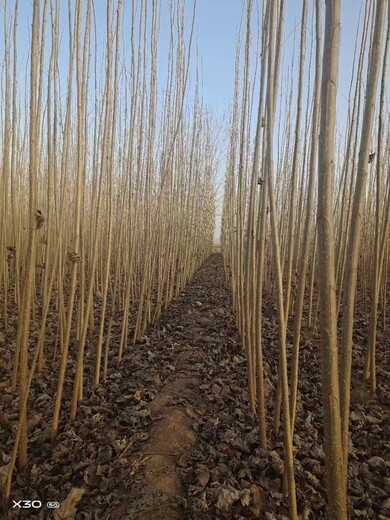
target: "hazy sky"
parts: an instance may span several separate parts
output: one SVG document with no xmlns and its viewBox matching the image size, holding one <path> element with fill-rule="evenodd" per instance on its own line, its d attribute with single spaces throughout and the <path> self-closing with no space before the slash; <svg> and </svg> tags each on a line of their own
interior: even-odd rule
<svg viewBox="0 0 390 520">
<path fill-rule="evenodd" d="M 232 98 L 234 75 L 234 66 L 236 39 L 244 4 L 243 0 L 197 0 L 196 35 L 196 42 L 202 62 L 203 76 L 203 93 L 204 101 L 221 110 L 227 109 Z M 339 96 L 341 110 L 348 93 L 356 31 L 360 6 L 369 0 L 342 0 L 342 17 Z M 295 58 L 298 59 L 299 33 L 302 4 L 301 0 L 286 0 L 286 13 L 283 50 L 285 67 L 290 65 L 295 42 Z M 24 69 L 29 49 L 29 38 L 32 14 L 32 0 L 19 0 L 18 50 L 20 67 Z M 159 43 L 160 72 L 165 72 L 166 55 L 169 41 L 169 16 L 168 7 L 171 0 L 161 0 L 161 19 Z M 106 0 L 95 0 L 99 43 L 101 50 L 105 44 L 106 12 Z M 60 0 L 61 10 L 61 42 L 64 58 L 67 51 L 67 0 Z M 123 41 L 129 41 L 131 0 L 124 0 L 124 12 Z M 308 48 L 310 44 L 314 0 L 309 0 L 308 21 Z M 190 24 L 193 6 L 193 0 L 186 0 L 187 20 Z M 256 23 L 256 11 L 261 9 L 261 0 L 254 0 L 254 19 Z M 12 12 L 14 1 L 8 0 L 8 11 Z M 164 88 L 164 77 L 160 82 L 160 88 Z M 63 58 L 62 64 L 66 69 L 67 61 Z M 1 11 L 5 2 L 0 2 Z M 255 47 L 251 58 L 254 60 Z M 75 0 L 71 0 L 71 5 L 75 5 Z M 4 43 L 0 40 L 0 50 Z M 48 23 L 48 42 L 50 37 Z M 256 42 L 254 36 L 253 48 Z"/>
<path fill-rule="evenodd" d="M 234 65 L 236 42 L 236 36 L 242 13 L 244 1 L 239 0 L 197 0 L 197 22 L 199 51 L 203 61 L 203 75 L 204 97 L 206 101 L 221 108 L 226 107 L 229 103 L 232 97 L 234 77 Z M 340 65 L 339 104 L 341 110 L 345 104 L 348 94 L 352 65 L 353 53 L 360 6 L 365 4 L 366 0 L 342 0 Z M 286 13 L 284 35 L 284 44 L 285 66 L 290 65 L 295 40 L 295 58 L 298 59 L 302 0 L 286 0 Z M 309 50 L 312 29 L 311 22 L 314 11 L 314 0 L 309 0 L 307 45 Z M 188 18 L 191 14 L 192 4 L 189 0 L 187 4 Z M 253 40 L 253 46 L 257 43 Z"/>
</svg>

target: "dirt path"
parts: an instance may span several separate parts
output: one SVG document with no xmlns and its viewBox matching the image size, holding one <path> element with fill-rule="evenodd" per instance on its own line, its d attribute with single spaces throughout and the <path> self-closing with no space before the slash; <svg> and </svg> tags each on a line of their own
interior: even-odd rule
<svg viewBox="0 0 390 520">
<path fill-rule="evenodd" d="M 193 280 L 172 306 L 160 324 L 163 328 L 168 327 L 174 332 L 175 338 L 174 345 L 177 356 L 171 368 L 172 374 L 167 378 L 158 394 L 150 404 L 151 417 L 153 422 L 148 440 L 134 456 L 133 460 L 140 464 L 140 469 L 135 478 L 129 494 L 124 492 L 120 506 L 112 512 L 113 518 L 125 518 L 137 520 L 171 520 L 187 518 L 187 493 L 183 476 L 183 469 L 191 463 L 194 454 L 198 449 L 199 423 L 205 415 L 210 413 L 210 393 L 215 407 L 214 413 L 219 409 L 217 402 L 227 396 L 228 392 L 212 379 L 215 368 L 212 355 L 215 350 L 219 351 L 222 344 L 226 350 L 226 360 L 238 354 L 243 362 L 238 344 L 239 340 L 229 308 L 228 292 L 225 286 L 219 255 L 213 255 L 197 274 Z M 198 468 L 197 477 L 205 487 L 210 477 L 209 472 L 206 466 L 202 470 Z"/>
<path fill-rule="evenodd" d="M 190 447 L 196 444 L 196 435 L 193 428 L 194 421 L 193 417 L 198 413 L 194 405 L 199 406 L 196 389 L 202 384 L 199 376 L 192 375 L 192 368 L 197 358 L 197 350 L 181 357 L 176 366 L 175 373 L 163 387 L 160 394 L 151 404 L 151 411 L 154 424 L 151 431 L 150 440 L 146 443 L 138 457 L 145 464 L 137 476 L 130 494 L 126 496 L 119 510 L 115 512 L 114 517 L 148 520 L 178 519 L 183 518 L 184 491 L 177 464 L 177 460 L 184 455 Z"/>
</svg>

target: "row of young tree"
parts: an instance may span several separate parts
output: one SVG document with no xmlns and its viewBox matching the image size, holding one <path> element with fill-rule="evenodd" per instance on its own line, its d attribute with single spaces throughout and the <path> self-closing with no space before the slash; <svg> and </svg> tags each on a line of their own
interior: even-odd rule
<svg viewBox="0 0 390 520">
<path fill-rule="evenodd" d="M 247 358 L 250 406 L 258 417 L 261 448 L 269 445 L 262 345 L 262 300 L 264 291 L 273 294 L 277 304 L 279 340 L 279 374 L 274 421 L 274 432 L 279 432 L 282 415 L 286 475 L 285 484 L 289 499 L 290 519 L 297 519 L 293 437 L 296 420 L 300 338 L 304 310 L 308 313 L 306 323 L 313 328 L 318 310 L 321 344 L 324 443 L 326 467 L 329 518 L 347 519 L 347 482 L 351 373 L 356 293 L 358 289 L 364 293 L 369 310 L 369 319 L 364 378 L 370 381 L 371 394 L 376 393 L 376 337 L 378 314 L 386 310 L 390 202 L 389 163 L 390 149 L 389 116 L 385 109 L 387 64 L 390 35 L 390 12 L 387 0 L 372 0 L 362 3 L 356 39 L 345 127 L 336 132 L 336 109 L 339 66 L 341 0 L 301 0 L 300 45 L 297 71 L 292 64 L 286 90 L 279 89 L 284 46 L 285 0 L 263 0 L 260 37 L 261 47 L 254 69 L 259 70 L 258 89 L 253 88 L 250 62 L 254 1 L 247 0 L 245 40 L 241 49 L 241 36 L 237 45 L 236 76 L 222 222 L 222 249 L 227 277 Z M 258 101 L 253 147 L 250 138 L 253 106 Z M 288 329 L 293 331 L 293 345 L 287 345 L 286 334 Z M 307 31 L 314 35 L 308 52 Z M 337 337 L 339 317 L 341 325 L 341 340 Z M 288 365 L 287 349 L 291 349 L 291 366 Z M 279 115 L 279 129 L 274 123 Z M 313 13 L 310 25 L 308 13 Z M 318 306 L 314 298 L 318 291 Z"/>
<path fill-rule="evenodd" d="M 13 471 L 17 460 L 20 470 L 26 466 L 28 451 L 28 400 L 30 387 L 43 371 L 51 370 L 57 389 L 53 397 L 52 438 L 56 438 L 64 396 L 64 382 L 71 363 L 74 371 L 71 406 L 64 421 L 74 421 L 85 388 L 84 367 L 86 352 L 94 362 L 94 386 L 106 379 L 109 356 L 113 354 L 119 367 L 125 349 L 142 336 L 147 326 L 159 317 L 212 250 L 214 229 L 214 178 L 217 156 L 216 136 L 210 115 L 201 101 L 199 71 L 190 74 L 195 37 L 195 5 L 188 27 L 185 21 L 185 6 L 183 0 L 175 0 L 169 4 L 170 41 L 167 55 L 158 54 L 161 6 L 157 0 L 106 0 L 106 31 L 97 23 L 96 9 L 103 9 L 92 0 L 61 1 L 57 0 L 33 0 L 32 15 L 28 63 L 21 63 L 18 51 L 22 36 L 18 33 L 19 1 L 6 2 L 3 14 L 3 53 L 1 82 L 0 231 L 0 278 L 1 324 L 14 360 L 8 383 L 19 396 L 19 421 L 11 460 L 6 468 L 5 502 L 9 501 Z M 161 58 L 167 67 L 162 80 L 158 73 Z M 25 81 L 20 72 L 26 66 L 30 78 Z M 16 329 L 16 342 L 8 341 Z M 111 334 L 119 324 L 121 333 Z M 93 332 L 98 340 L 90 343 Z"/>
</svg>

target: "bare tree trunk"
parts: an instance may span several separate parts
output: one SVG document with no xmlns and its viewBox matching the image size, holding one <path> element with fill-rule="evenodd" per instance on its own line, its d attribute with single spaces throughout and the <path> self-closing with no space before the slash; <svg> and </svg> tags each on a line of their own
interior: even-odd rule
<svg viewBox="0 0 390 520">
<path fill-rule="evenodd" d="M 36 211 L 37 207 L 38 126 L 39 118 L 37 112 L 38 60 L 39 34 L 39 16 L 40 4 L 39 0 L 35 0 L 33 8 L 31 55 L 30 96 L 30 114 L 29 189 L 29 228 L 28 245 L 24 278 L 24 286 L 17 338 L 20 354 L 20 409 L 19 420 L 21 424 L 21 434 L 19 446 L 19 468 L 23 469 L 27 463 L 27 422 L 26 407 L 21 406 L 28 390 L 28 346 L 30 323 L 30 317 L 33 293 L 33 285 L 35 266 L 37 231 Z"/>
<path fill-rule="evenodd" d="M 269 16 L 268 84 L 267 89 L 267 114 L 266 131 L 267 135 L 266 144 L 266 168 L 268 179 L 268 189 L 270 208 L 274 265 L 277 287 L 277 295 L 279 330 L 279 364 L 284 424 L 284 451 L 287 487 L 289 500 L 289 515 L 291 520 L 297 519 L 297 510 L 294 471 L 292 439 L 290 418 L 288 388 L 286 344 L 286 324 L 284 311 L 282 271 L 280 257 L 280 250 L 277 218 L 274 189 L 273 154 L 274 112 L 274 105 L 276 97 L 275 78 L 275 63 L 274 59 L 275 47 L 276 3 L 271 1 Z"/>
<path fill-rule="evenodd" d="M 363 117 L 356 185 L 354 194 L 350 229 L 347 248 L 345 276 L 343 290 L 343 315 L 341 344 L 342 348 L 342 354 L 340 370 L 340 382 L 341 412 L 343 443 L 343 463 L 345 471 L 345 491 L 347 477 L 346 472 L 348 457 L 348 440 L 351 378 L 352 354 L 352 338 L 354 317 L 357 277 L 362 219 L 365 203 L 365 198 L 372 127 L 377 93 L 377 86 L 382 52 L 382 45 L 386 7 L 388 2 L 384 0 L 378 0 L 376 4 L 375 24 L 369 57 L 369 63 L 367 73 L 367 85 Z"/>
<path fill-rule="evenodd" d="M 341 0 L 327 0 L 326 5 L 325 35 L 322 74 L 321 111 L 318 166 L 318 206 L 317 210 L 318 228 L 318 265 L 322 370 L 322 383 L 324 414 L 324 443 L 327 481 L 329 518 L 333 520 L 343 520 L 347 519 L 346 504 L 346 497 L 343 484 L 344 470 L 343 465 L 338 373 L 337 330 L 335 274 L 334 230 L 333 221 L 333 179 L 336 99 L 338 76 Z M 315 8 L 320 9 L 319 1 Z"/>
<path fill-rule="evenodd" d="M 314 99 L 312 122 L 311 147 L 309 173 L 308 189 L 306 205 L 306 217 L 303 235 L 303 243 L 298 272 L 298 286 L 295 304 L 294 321 L 293 356 L 291 378 L 290 406 L 292 430 L 294 429 L 296 410 L 298 379 L 300 334 L 301 328 L 306 277 L 310 243 L 312 236 L 312 215 L 314 204 L 315 184 L 315 174 L 318 149 L 318 135 L 320 104 L 321 72 L 321 52 L 322 38 L 321 23 L 320 0 L 316 0 L 316 55 Z"/>
<path fill-rule="evenodd" d="M 364 376 L 368 379 L 368 372 L 370 372 L 370 386 L 372 395 L 376 393 L 376 381 L 375 358 L 378 308 L 379 292 L 382 275 L 384 252 L 385 248 L 383 242 L 387 240 L 389 219 L 389 204 L 387 204 L 387 210 L 384 217 L 383 232 L 381 232 L 382 220 L 382 212 L 381 210 L 382 198 L 381 188 L 382 182 L 381 176 L 382 172 L 383 135 L 384 127 L 383 123 L 386 83 L 387 61 L 390 41 L 390 9 L 388 9 L 388 22 L 385 51 L 383 60 L 380 101 L 378 129 L 377 143 L 376 184 L 376 221 L 375 226 L 374 267 L 372 275 L 372 295 L 371 310 Z"/>
</svg>

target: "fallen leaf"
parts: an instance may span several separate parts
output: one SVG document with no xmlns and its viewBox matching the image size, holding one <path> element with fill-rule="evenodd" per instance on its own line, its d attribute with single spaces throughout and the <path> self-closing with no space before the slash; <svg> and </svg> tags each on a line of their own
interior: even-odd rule
<svg viewBox="0 0 390 520">
<path fill-rule="evenodd" d="M 56 512 L 55 510 L 54 516 L 55 520 L 74 520 L 76 516 L 77 506 L 83 496 L 85 492 L 85 488 L 72 488 L 67 497 L 60 507 Z"/>
<path fill-rule="evenodd" d="M 217 494 L 217 498 L 216 507 L 222 511 L 229 512 L 231 505 L 238 501 L 241 497 L 241 493 L 236 489 L 231 486 L 223 486 L 218 489 Z"/>
</svg>

